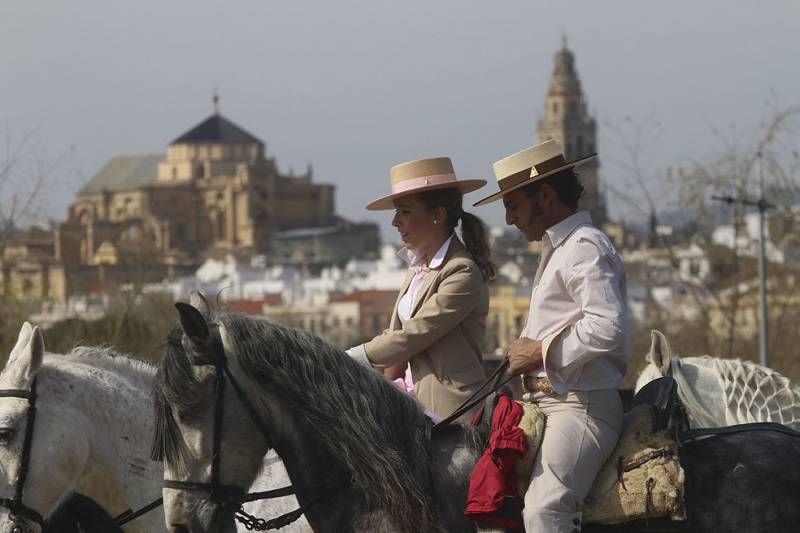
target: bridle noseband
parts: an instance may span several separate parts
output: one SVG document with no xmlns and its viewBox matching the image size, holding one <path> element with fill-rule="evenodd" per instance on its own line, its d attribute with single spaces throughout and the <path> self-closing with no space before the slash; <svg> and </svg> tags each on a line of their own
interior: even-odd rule
<svg viewBox="0 0 800 533">
<path fill-rule="evenodd" d="M 19 469 L 15 486 L 15 493 L 13 499 L 5 498 L 0 498 L 0 506 L 9 509 L 9 519 L 16 524 L 16 516 L 21 516 L 33 521 L 43 528 L 44 522 L 42 515 L 35 510 L 27 506 L 23 502 L 24 485 L 28 474 L 32 443 L 36 412 L 36 378 L 34 378 L 30 391 L 19 389 L 0 389 L 0 397 L 13 397 L 27 400 L 29 404 L 26 416 L 27 421 Z"/>
<path fill-rule="evenodd" d="M 189 356 L 191 366 L 213 366 L 215 370 L 215 379 L 214 383 L 215 395 L 212 446 L 211 480 L 207 483 L 164 479 L 163 488 L 208 493 L 210 501 L 222 507 L 238 507 L 234 513 L 235 519 L 244 524 L 247 529 L 261 531 L 285 527 L 300 518 L 306 510 L 324 497 L 323 490 L 339 487 L 344 484 L 339 478 L 322 483 L 315 488 L 316 495 L 298 509 L 269 520 L 260 519 L 247 513 L 243 508 L 244 503 L 260 500 L 276 498 L 296 494 L 293 485 L 267 491 L 247 493 L 243 488 L 231 485 L 224 485 L 220 481 L 221 443 L 226 379 L 230 382 L 240 401 L 245 407 L 249 415 L 269 444 L 270 440 L 267 426 L 263 422 L 242 388 L 229 369 L 221 339 L 212 334 L 210 342 L 213 357 Z M 347 483 L 353 482 L 348 476 Z"/>
</svg>

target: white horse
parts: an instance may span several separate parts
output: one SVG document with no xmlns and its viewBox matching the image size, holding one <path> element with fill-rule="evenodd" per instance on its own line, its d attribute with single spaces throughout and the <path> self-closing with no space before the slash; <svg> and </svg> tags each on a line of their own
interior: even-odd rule
<svg viewBox="0 0 800 533">
<path fill-rule="evenodd" d="M 646 357 L 648 363 L 636 381 L 636 391 L 652 380 L 664 376 L 672 376 L 677 384 L 679 398 L 685 409 L 690 427 L 718 427 L 757 422 L 776 422 L 800 431 L 800 388 L 792 386 L 789 379 L 772 369 L 747 361 L 706 356 L 681 358 L 674 356 L 667 340 L 661 332 L 653 330 L 651 334 L 651 348 Z"/>
<path fill-rule="evenodd" d="M 153 429 L 151 396 L 156 369 L 148 364 L 117 354 L 108 348 L 82 347 L 64 355 L 44 353 L 44 343 L 40 331 L 26 322 L 21 329 L 18 340 L 0 377 L 0 389 L 30 390 L 35 378 L 37 391 L 35 424 L 31 443 L 29 469 L 24 487 L 23 503 L 43 516 L 47 515 L 68 490 L 80 492 L 96 500 L 114 515 L 127 507 L 137 509 L 162 495 L 163 466 L 149 458 Z M 0 498 L 13 498 L 27 422 L 28 402 L 22 398 L 4 397 L 0 402 Z M 289 485 L 289 480 L 280 462 L 275 455 L 264 458 L 264 471 L 254 485 L 253 490 Z M 298 507 L 293 496 L 249 504 L 248 511 L 258 516 L 273 517 Z M 163 509 L 157 508 L 124 528 L 128 531 L 163 532 L 165 523 Z M 0 533 L 11 531 L 14 526 L 6 509 L 0 509 Z M 292 531 L 311 531 L 305 519 L 301 518 Z M 26 520 L 28 528 L 34 527 L 33 522 Z"/>
</svg>

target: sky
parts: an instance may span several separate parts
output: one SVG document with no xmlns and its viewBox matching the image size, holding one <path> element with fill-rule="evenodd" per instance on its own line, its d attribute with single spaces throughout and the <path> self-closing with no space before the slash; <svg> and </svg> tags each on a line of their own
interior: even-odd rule
<svg viewBox="0 0 800 533">
<path fill-rule="evenodd" d="M 597 119 L 602 182 L 638 197 L 625 166 L 636 124 L 645 124 L 642 166 L 655 194 L 667 204 L 671 196 L 665 170 L 708 158 L 721 149 L 721 133 L 752 140 L 770 114 L 770 107 L 800 104 L 800 3 L 791 1 L 733 2 L 720 0 L 655 2 L 639 0 L 526 1 L 418 0 L 395 1 L 201 0 L 82 0 L 78 2 L 4 0 L 0 5 L 0 130 L 7 139 L 32 135 L 38 159 L 57 163 L 41 209 L 48 216 L 63 219 L 76 191 L 114 155 L 163 152 L 168 143 L 212 113 L 212 96 L 217 90 L 222 114 L 263 140 L 282 171 L 314 168 L 315 181 L 336 184 L 337 211 L 347 219 L 378 222 L 391 241 L 390 212 L 366 212 L 364 205 L 389 191 L 388 168 L 399 162 L 444 154 L 452 158 L 459 178 L 487 178 L 488 188 L 468 196 L 470 204 L 497 189 L 491 163 L 536 142 L 535 123 L 542 114 L 554 57 L 565 35 L 572 50 L 589 109 Z M 637 204 L 621 200 L 608 191 L 612 217 L 628 220 L 642 216 Z M 504 224 L 501 203 L 471 209 L 491 225 Z"/>
</svg>

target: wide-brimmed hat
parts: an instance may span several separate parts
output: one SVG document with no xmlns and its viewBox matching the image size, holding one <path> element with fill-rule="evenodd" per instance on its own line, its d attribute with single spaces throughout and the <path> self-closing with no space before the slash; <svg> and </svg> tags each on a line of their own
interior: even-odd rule
<svg viewBox="0 0 800 533">
<path fill-rule="evenodd" d="M 596 157 L 596 153 L 568 162 L 565 157 L 561 148 L 557 141 L 551 139 L 506 157 L 494 163 L 493 168 L 499 187 L 500 191 L 476 202 L 474 206 L 484 205 L 500 199 L 503 195 L 529 184 L 547 177 L 560 171 L 580 165 L 589 161 Z"/>
<path fill-rule="evenodd" d="M 391 189 L 392 193 L 367 204 L 367 210 L 385 210 L 394 208 L 393 202 L 396 198 L 429 190 L 448 188 L 458 188 L 464 193 L 475 191 L 487 183 L 484 179 L 473 179 L 457 180 L 451 160 L 447 157 L 435 157 L 410 161 L 393 166 L 390 170 Z"/>
</svg>

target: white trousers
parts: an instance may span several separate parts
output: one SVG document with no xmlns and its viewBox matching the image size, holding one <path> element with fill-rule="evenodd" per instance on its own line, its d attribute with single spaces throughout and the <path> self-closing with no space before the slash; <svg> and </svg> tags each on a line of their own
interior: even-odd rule
<svg viewBox="0 0 800 533">
<path fill-rule="evenodd" d="M 618 392 L 614 389 L 591 391 L 571 391 L 562 396 L 549 397 L 537 392 L 532 398 L 547 417 L 542 442 L 535 461 L 529 488 L 525 496 L 523 515 L 526 533 L 580 532 L 581 528 L 581 506 L 591 487 L 598 472 L 616 445 L 622 428 L 623 408 Z"/>
</svg>

